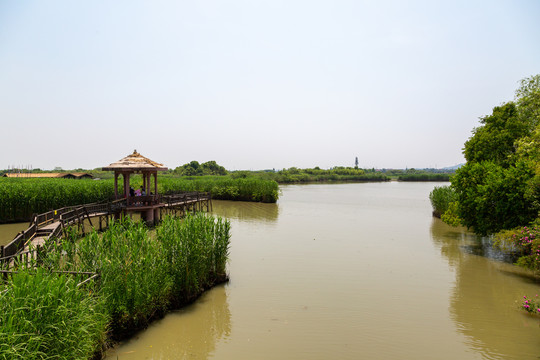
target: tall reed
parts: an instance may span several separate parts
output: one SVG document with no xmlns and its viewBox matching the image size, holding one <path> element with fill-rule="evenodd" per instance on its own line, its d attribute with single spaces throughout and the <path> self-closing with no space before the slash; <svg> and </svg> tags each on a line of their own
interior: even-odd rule
<svg viewBox="0 0 540 360">
<path fill-rule="evenodd" d="M 0 359 L 89 359 L 99 350 L 105 338 L 107 317 L 103 311 L 103 299 L 90 293 L 88 289 L 77 288 L 77 280 L 71 276 L 52 273 L 44 269 L 27 269 L 21 268 L 18 273 L 14 274 L 8 283 L 0 286 Z"/>
<path fill-rule="evenodd" d="M 0 178 L 0 223 L 30 220 L 33 213 L 42 213 L 64 207 L 111 200 L 114 196 L 114 180 L 90 180 L 22 178 Z M 275 203 L 279 196 L 279 185 L 274 181 L 254 177 L 237 179 L 227 176 L 206 176 L 190 178 L 180 177 L 182 178 L 162 176 L 158 180 L 158 193 L 173 193 L 197 191 L 202 192 L 211 192 L 214 199 L 264 202 L 269 203 Z M 140 177 L 134 176 L 131 180 L 137 189 L 143 183 Z"/>
<path fill-rule="evenodd" d="M 114 194 L 114 182 L 108 181 L 62 179 L 0 178 L 0 222 L 28 221 L 33 213 L 41 213 L 67 206 L 103 201 L 110 199 Z"/>
<path fill-rule="evenodd" d="M 185 178 L 165 177 L 160 180 L 160 188 L 163 193 L 188 192 L 190 191 L 211 192 L 213 199 L 229 200 L 250 201 L 270 203 L 275 203 L 279 196 L 279 187 L 277 182 L 257 177 L 239 178 L 235 178 L 228 176 L 200 176 L 202 177 Z"/>
<path fill-rule="evenodd" d="M 175 297 L 181 301 L 188 301 L 210 286 L 226 279 L 225 267 L 228 256 L 230 233 L 230 223 L 220 218 L 215 219 L 200 213 L 194 215 L 189 215 L 183 220 L 167 216 L 156 230 L 156 238 L 162 246 L 167 261 L 170 265 L 169 274 L 173 280 Z"/>
<path fill-rule="evenodd" d="M 169 308 L 192 300 L 206 289 L 215 284 L 226 279 L 225 269 L 228 253 L 230 226 L 228 221 L 198 213 L 181 218 L 166 217 L 153 233 L 141 222 L 135 222 L 129 218 L 112 222 L 107 230 L 101 234 L 94 232 L 77 241 L 75 233 L 53 246 L 55 250 L 47 252 L 47 257 L 43 262 L 46 266 L 63 270 L 99 272 L 100 276 L 100 292 L 106 299 L 104 306 L 106 312 L 110 317 L 112 333 L 115 338 L 121 338 L 145 326 L 155 317 L 163 313 Z"/>
<path fill-rule="evenodd" d="M 433 210 L 433 215 L 440 218 L 449 208 L 453 203 L 457 201 L 457 196 L 454 190 L 449 186 L 442 186 L 438 187 L 436 186 L 429 195 Z"/>
</svg>

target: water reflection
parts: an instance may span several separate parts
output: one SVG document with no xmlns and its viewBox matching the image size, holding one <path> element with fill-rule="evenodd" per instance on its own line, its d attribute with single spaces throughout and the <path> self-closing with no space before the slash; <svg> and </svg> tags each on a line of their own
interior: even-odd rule
<svg viewBox="0 0 540 360">
<path fill-rule="evenodd" d="M 482 354 L 484 358 L 495 359 L 528 359 L 537 358 L 538 354 L 530 353 L 530 344 L 537 344 L 540 333 L 537 319 L 524 314 L 519 315 L 520 298 L 524 295 L 537 294 L 539 283 L 530 272 L 503 261 L 495 261 L 488 258 L 501 258 L 500 254 L 492 249 L 486 239 L 479 238 L 462 228 L 453 228 L 434 218 L 431 227 L 432 240 L 455 271 L 455 284 L 450 296 L 450 317 L 454 322 L 457 330 L 465 336 L 470 347 Z M 470 249 L 481 249 L 482 251 L 470 251 Z M 483 254 L 488 256 L 480 256 L 476 254 Z"/>
<path fill-rule="evenodd" d="M 230 219 L 235 219 L 245 221 L 272 222 L 276 222 L 279 214 L 279 209 L 277 204 L 256 203 L 250 202 L 237 202 L 214 200 L 212 202 L 213 212 L 223 217 Z"/>
<path fill-rule="evenodd" d="M 20 231 L 23 231 L 27 229 L 29 225 L 29 223 L 25 222 L 24 223 L 2 224 L 0 226 L 0 245 L 6 245 L 12 241 Z"/>
<path fill-rule="evenodd" d="M 115 359 L 123 360 L 136 359 L 206 359 L 214 353 L 218 341 L 225 341 L 229 338 L 231 331 L 231 316 L 227 299 L 227 290 L 225 285 L 220 285 L 207 292 L 193 304 L 187 307 L 169 314 L 164 318 L 154 323 L 147 329 L 137 336 L 109 351 L 106 358 L 110 360 Z M 144 347 L 139 345 L 145 343 Z"/>
</svg>

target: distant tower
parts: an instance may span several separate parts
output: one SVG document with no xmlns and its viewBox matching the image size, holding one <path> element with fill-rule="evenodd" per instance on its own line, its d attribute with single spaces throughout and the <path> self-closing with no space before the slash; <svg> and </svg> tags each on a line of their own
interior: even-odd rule
<svg viewBox="0 0 540 360">
<path fill-rule="evenodd" d="M 356 157 L 355 160 L 355 168 L 358 168 L 359 160 L 358 162 L 358 157 Z"/>
</svg>

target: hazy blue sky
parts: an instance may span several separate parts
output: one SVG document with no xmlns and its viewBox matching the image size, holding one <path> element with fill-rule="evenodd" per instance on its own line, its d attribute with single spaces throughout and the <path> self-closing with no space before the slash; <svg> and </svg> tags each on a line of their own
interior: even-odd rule
<svg viewBox="0 0 540 360">
<path fill-rule="evenodd" d="M 464 161 L 461 150 L 480 117 L 490 113 L 493 107 L 512 100 L 520 79 L 540 73 L 540 0 L 441 1 L 281 0 L 131 1 L 40 1 L 0 0 L 0 169 L 20 165 L 46 169 L 93 168 L 108 165 L 137 149 L 141 154 L 172 168 L 193 160 L 215 160 L 228 169 L 353 166 L 356 155 L 362 168 L 448 167 Z"/>
</svg>

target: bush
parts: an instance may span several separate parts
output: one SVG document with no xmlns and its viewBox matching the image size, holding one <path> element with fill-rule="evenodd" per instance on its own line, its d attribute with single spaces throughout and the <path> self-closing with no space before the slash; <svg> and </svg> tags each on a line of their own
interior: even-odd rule
<svg viewBox="0 0 540 360">
<path fill-rule="evenodd" d="M 454 191 L 450 186 L 440 186 L 433 189 L 429 196 L 432 205 L 433 211 L 433 215 L 440 218 L 449 208 L 451 203 L 455 202 L 457 199 L 456 193 Z"/>
<path fill-rule="evenodd" d="M 494 245 L 505 252 L 513 254 L 517 258 L 516 265 L 518 265 L 536 271 L 540 271 L 540 231 L 539 220 L 538 220 L 530 226 L 525 226 L 511 230 L 501 231 L 494 236 Z"/>
</svg>

